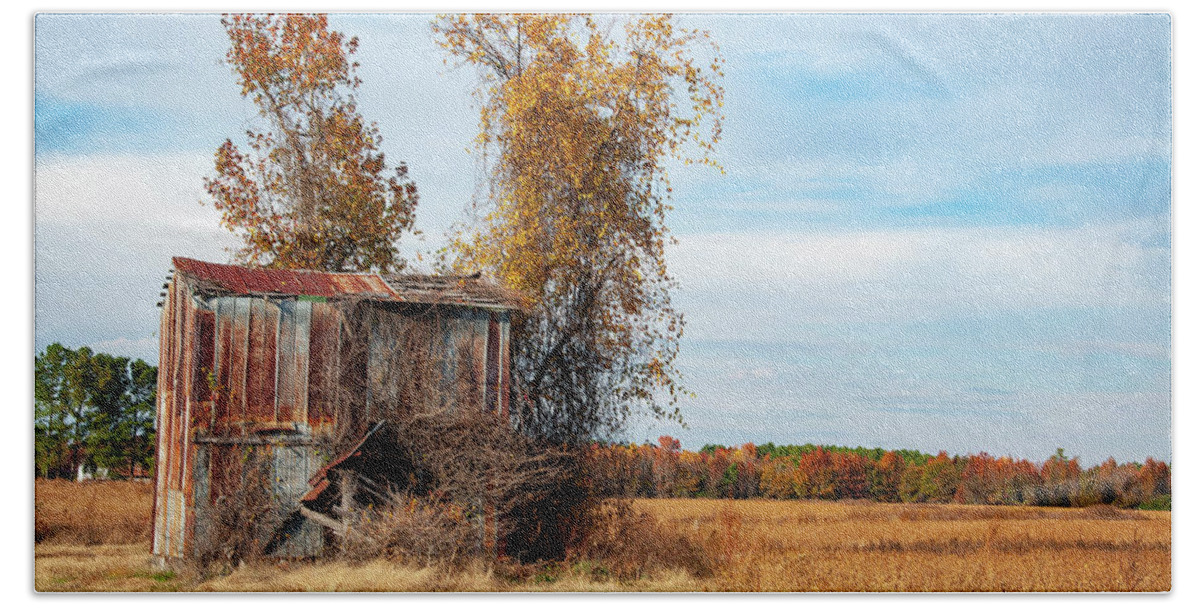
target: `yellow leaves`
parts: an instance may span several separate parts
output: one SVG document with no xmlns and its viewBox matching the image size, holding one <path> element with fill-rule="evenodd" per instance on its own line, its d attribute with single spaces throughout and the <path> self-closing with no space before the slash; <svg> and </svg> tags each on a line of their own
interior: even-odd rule
<svg viewBox="0 0 1200 608">
<path fill-rule="evenodd" d="M 666 393 L 671 401 L 688 392 L 678 387 L 673 363 L 684 322 L 669 300 L 674 283 L 664 264 L 667 200 L 673 193 L 663 164 L 671 157 L 708 164 L 719 137 L 724 90 L 718 83 L 721 58 L 707 33 L 676 29 L 669 15 L 645 15 L 627 20 L 623 38 L 594 18 L 563 15 L 454 15 L 440 17 L 433 27 L 441 45 L 457 59 L 487 71 L 476 92 L 481 100 L 479 150 L 491 164 L 490 205 L 480 225 L 458 232 L 451 247 L 463 263 L 484 268 L 506 284 L 535 296 L 545 324 L 533 326 L 530 345 L 543 344 L 548 351 L 524 350 L 524 357 L 550 356 L 554 364 L 527 363 L 531 369 L 570 369 L 575 386 L 593 391 L 580 399 L 592 404 L 598 390 L 604 402 L 644 402 L 659 416 L 672 416 L 671 411 L 653 404 L 656 394 Z M 565 335 L 579 348 L 568 361 L 552 348 Z M 716 57 L 700 62 L 695 54 L 708 48 Z M 541 374 L 525 380 L 536 386 Z"/>
<path fill-rule="evenodd" d="M 328 29 L 325 15 L 230 15 L 222 20 L 231 43 L 228 58 L 242 85 L 244 95 L 251 94 L 272 132 L 247 131 L 254 156 L 242 155 L 229 141 L 217 152 L 215 176 L 204 183 L 222 217 L 222 224 L 242 235 L 245 245 L 238 253 L 239 262 L 274 266 L 339 270 L 401 267 L 404 261 L 396 258 L 395 239 L 411 228 L 417 193 L 402 163 L 389 178 L 383 154 L 377 151 L 380 140 L 376 125 L 366 123 L 358 113 L 352 92 L 361 83 L 354 73 L 358 64 L 349 60 L 357 48 L 357 40 Z"/>
</svg>

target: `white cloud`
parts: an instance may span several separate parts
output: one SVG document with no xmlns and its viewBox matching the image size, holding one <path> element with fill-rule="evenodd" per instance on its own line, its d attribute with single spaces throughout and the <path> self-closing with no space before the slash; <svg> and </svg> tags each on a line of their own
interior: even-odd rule
<svg viewBox="0 0 1200 608">
<path fill-rule="evenodd" d="M 104 351 L 146 358 L 158 348 L 152 337 L 158 326 L 158 310 L 155 306 L 172 256 L 184 256 L 224 262 L 229 256 L 224 249 L 236 247 L 239 241 L 220 226 L 217 210 L 199 203 L 204 194 L 201 179 L 209 169 L 207 155 L 142 155 L 50 156 L 36 159 L 35 194 L 35 349 L 57 340 L 70 345 L 102 345 Z"/>
<path fill-rule="evenodd" d="M 38 227 L 75 225 L 109 229 L 118 226 L 121 232 L 134 234 L 148 230 L 176 229 L 209 230 L 215 234 L 223 232 L 219 225 L 219 212 L 210 205 L 200 204 L 206 197 L 201 179 L 213 171 L 210 153 L 185 154 L 68 156 L 54 155 L 37 158 L 35 166 L 36 177 L 35 216 Z"/>
<path fill-rule="evenodd" d="M 748 316 L 733 311 L 752 313 L 756 323 L 786 324 L 789 317 L 815 322 L 875 321 L 927 319 L 952 314 L 1061 308 L 1162 306 L 1169 302 L 1169 250 L 1137 244 L 1152 229 L 1145 222 L 1078 228 L 995 227 L 991 228 L 933 228 L 814 233 L 718 233 L 683 235 L 669 253 L 669 262 L 694 310 L 688 310 L 693 328 L 703 333 L 718 327 L 736 326 Z M 776 331 L 781 328 L 761 327 L 751 332 Z"/>
<path fill-rule="evenodd" d="M 776 369 L 772 367 L 756 367 L 748 369 L 739 369 L 727 374 L 727 378 L 731 380 L 743 380 L 750 379 L 761 380 L 773 378 L 777 375 Z"/>
</svg>

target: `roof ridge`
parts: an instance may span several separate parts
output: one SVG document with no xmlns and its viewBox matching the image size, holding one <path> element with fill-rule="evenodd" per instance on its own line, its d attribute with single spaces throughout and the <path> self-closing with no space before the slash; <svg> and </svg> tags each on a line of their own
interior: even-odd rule
<svg viewBox="0 0 1200 608">
<path fill-rule="evenodd" d="M 181 261 L 216 266 L 220 266 L 252 271 L 270 272 L 275 271 L 280 271 L 302 273 L 331 274 L 338 275 L 367 276 L 374 275 L 382 278 L 383 274 L 375 271 L 334 271 L 300 268 L 270 268 L 263 266 L 259 266 L 213 262 L 180 256 L 172 256 L 172 264 L 178 267 L 177 261 Z"/>
<path fill-rule="evenodd" d="M 405 303 L 474 306 L 485 308 L 518 309 L 523 307 L 523 297 L 519 292 L 497 284 L 480 276 L 423 274 L 412 273 L 340 272 L 294 269 L 274 269 L 216 263 L 177 256 L 172 258 L 173 265 L 179 272 L 231 292 L 246 295 L 256 295 L 341 297 L 358 296 Z"/>
</svg>

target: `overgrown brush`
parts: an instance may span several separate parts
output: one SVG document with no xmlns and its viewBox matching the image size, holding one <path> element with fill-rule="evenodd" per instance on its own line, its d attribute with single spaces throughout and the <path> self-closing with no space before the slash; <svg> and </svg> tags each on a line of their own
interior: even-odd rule
<svg viewBox="0 0 1200 608">
<path fill-rule="evenodd" d="M 261 560 L 268 554 L 272 534 L 284 520 L 286 506 L 281 506 L 270 485 L 270 455 L 249 447 L 231 450 L 237 461 L 218 469 L 213 481 L 216 488 L 220 488 L 212 505 L 205 509 L 206 516 L 197 518 L 195 566 L 202 570 L 225 573 L 242 564 Z"/>
<path fill-rule="evenodd" d="M 442 564 L 458 564 L 480 552 L 480 548 L 475 546 L 481 541 L 478 528 L 461 506 L 437 496 L 418 497 L 408 494 L 393 494 L 388 504 L 361 511 L 357 520 L 350 528 L 341 545 L 341 557 L 355 563 L 382 559 L 426 566 Z"/>
<path fill-rule="evenodd" d="M 359 500 L 354 514 L 342 514 L 356 523 L 343 542 L 345 555 L 352 560 L 377 552 L 394 558 L 415 559 L 423 563 L 462 561 L 466 558 L 489 559 L 501 552 L 525 561 L 561 558 L 573 535 L 574 523 L 586 516 L 575 497 L 581 493 L 578 459 L 564 446 L 541 441 L 519 432 L 494 400 L 485 405 L 483 367 L 473 334 L 457 334 L 453 344 L 446 341 L 450 321 L 434 306 L 425 313 L 411 318 L 406 323 L 375 327 L 404 356 L 372 361 L 366 348 L 369 339 L 352 340 L 343 356 L 370 368 L 376 384 L 388 390 L 372 392 L 371 416 L 387 423 L 382 438 L 394 456 L 392 464 L 356 473 L 371 478 L 389 494 L 370 506 Z M 345 329 L 352 335 L 366 335 L 368 318 L 381 312 L 361 307 L 345 312 L 350 322 Z M 351 412 L 362 409 L 355 396 L 366 393 L 366 376 L 359 391 L 351 383 L 340 405 L 349 421 Z M 339 452 L 363 434 L 349 426 L 338 431 L 346 439 L 333 447 Z M 415 527 L 405 531 L 402 521 Z"/>
<path fill-rule="evenodd" d="M 653 516 L 635 508 L 626 500 L 611 500 L 603 503 L 594 515 L 591 528 L 572 551 L 568 561 L 588 565 L 592 578 L 602 580 L 611 577 L 621 581 L 633 581 L 664 570 L 684 570 L 695 577 L 711 576 L 715 565 L 712 555 L 686 534 L 663 524 Z"/>
</svg>

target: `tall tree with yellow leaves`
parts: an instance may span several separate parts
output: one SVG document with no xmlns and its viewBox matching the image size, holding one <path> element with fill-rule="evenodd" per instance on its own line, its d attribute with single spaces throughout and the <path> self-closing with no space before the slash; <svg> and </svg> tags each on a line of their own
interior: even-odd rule
<svg viewBox="0 0 1200 608">
<path fill-rule="evenodd" d="M 381 151 L 379 128 L 359 115 L 353 93 L 360 84 L 353 58 L 358 42 L 328 28 L 326 16 L 294 14 L 264 16 L 235 14 L 221 20 L 232 44 L 227 56 L 245 96 L 252 98 L 269 127 L 266 131 L 247 131 L 249 153 L 243 152 L 228 139 L 215 154 L 216 176 L 205 180 L 205 187 L 222 216 L 222 224 L 242 237 L 244 245 L 235 255 L 238 262 L 280 268 L 302 268 L 332 271 L 355 270 L 395 270 L 405 266 L 395 243 L 412 225 L 417 193 L 403 163 L 390 172 Z"/>
<path fill-rule="evenodd" d="M 682 315 L 672 306 L 671 291 L 675 284 L 663 257 L 670 239 L 666 223 L 671 191 L 665 164 L 672 158 L 715 165 L 710 155 L 721 134 L 723 88 L 719 85 L 723 59 L 707 32 L 678 28 L 667 14 L 635 17 L 620 26 L 605 27 L 593 17 L 561 15 L 456 15 L 439 17 L 433 29 L 450 56 L 479 70 L 482 106 L 479 151 L 490 164 L 490 195 L 476 225 L 463 227 L 454 237 L 450 248 L 458 271 L 487 271 L 506 285 L 531 295 L 531 314 L 514 329 L 514 386 L 523 427 L 533 435 L 569 443 L 610 436 L 621 429 L 633 411 L 644 410 L 658 417 L 681 418 L 676 402 L 682 391 L 675 362 L 683 327 Z"/>
</svg>

